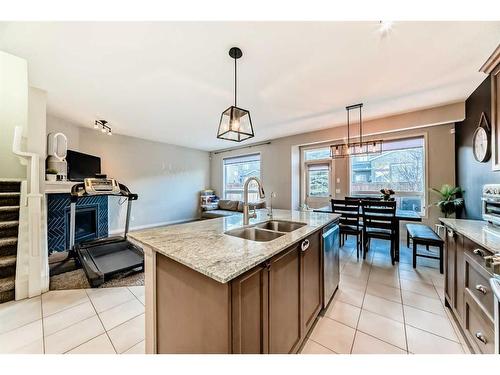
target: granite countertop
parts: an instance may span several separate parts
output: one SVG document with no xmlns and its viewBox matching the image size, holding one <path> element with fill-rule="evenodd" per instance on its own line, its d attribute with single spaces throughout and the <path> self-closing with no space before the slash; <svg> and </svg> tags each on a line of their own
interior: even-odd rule
<svg viewBox="0 0 500 375">
<path fill-rule="evenodd" d="M 500 228 L 494 226 L 485 221 L 479 220 L 456 219 L 444 218 L 440 218 L 441 222 L 457 232 L 463 235 L 472 241 L 475 242 L 488 250 L 494 253 L 500 252 Z"/>
<path fill-rule="evenodd" d="M 154 228 L 132 232 L 128 234 L 129 239 L 136 242 L 140 245 L 144 245 L 172 259 L 221 283 L 226 283 L 250 269 L 282 251 L 289 246 L 299 241 L 318 229 L 337 219 L 340 215 L 325 213 L 292 211 L 274 209 L 273 214 L 275 220 L 285 220 L 305 223 L 308 225 L 268 242 L 260 242 L 243 239 L 224 234 L 225 231 L 243 226 L 243 215 L 235 215 L 227 217 Z M 257 218 L 250 220 L 250 225 L 269 220 L 267 216 L 267 209 L 257 210 Z"/>
</svg>

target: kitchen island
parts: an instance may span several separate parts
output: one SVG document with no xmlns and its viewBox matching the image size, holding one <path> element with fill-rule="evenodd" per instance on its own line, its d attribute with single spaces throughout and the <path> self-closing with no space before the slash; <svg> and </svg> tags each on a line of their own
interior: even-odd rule
<svg viewBox="0 0 500 375">
<path fill-rule="evenodd" d="M 270 226 L 267 210 L 257 210 L 257 217 L 250 221 L 250 228 L 258 224 L 259 230 L 242 230 L 242 216 L 238 215 L 171 226 L 154 228 L 130 233 L 128 238 L 144 249 L 145 259 L 146 318 L 146 353 L 293 353 L 298 351 L 323 305 L 322 275 L 323 257 L 321 248 L 322 230 L 335 224 L 339 216 L 335 214 L 281 210 L 273 210 L 273 220 L 277 228 Z"/>
</svg>

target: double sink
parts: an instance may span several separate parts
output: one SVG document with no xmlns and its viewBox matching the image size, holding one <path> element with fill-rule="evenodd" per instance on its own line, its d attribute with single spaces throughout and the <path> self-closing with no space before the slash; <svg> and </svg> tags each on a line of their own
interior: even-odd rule
<svg viewBox="0 0 500 375">
<path fill-rule="evenodd" d="M 225 232 L 225 234 L 236 237 L 248 240 L 262 242 L 267 242 L 273 240 L 307 225 L 305 223 L 281 220 L 270 220 L 265 222 L 245 227 L 235 229 Z"/>
</svg>

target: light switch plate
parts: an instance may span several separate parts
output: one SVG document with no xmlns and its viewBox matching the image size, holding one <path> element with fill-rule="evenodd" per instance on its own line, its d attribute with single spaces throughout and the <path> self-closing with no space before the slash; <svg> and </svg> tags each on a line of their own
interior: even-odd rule
<svg viewBox="0 0 500 375">
<path fill-rule="evenodd" d="M 341 193 L 341 189 L 336 189 L 336 194 L 337 194 Z"/>
<path fill-rule="evenodd" d="M 340 183 L 340 179 L 341 178 L 337 177 L 336 182 L 339 183 Z"/>
</svg>

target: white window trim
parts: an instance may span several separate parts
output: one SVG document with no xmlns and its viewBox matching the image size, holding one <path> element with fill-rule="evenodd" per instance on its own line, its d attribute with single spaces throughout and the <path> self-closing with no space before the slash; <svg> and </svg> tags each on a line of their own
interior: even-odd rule
<svg viewBox="0 0 500 375">
<path fill-rule="evenodd" d="M 221 182 L 222 190 L 222 195 L 220 199 L 226 199 L 226 191 L 225 180 L 226 174 L 224 160 L 227 159 L 242 157 L 254 155 L 259 155 L 260 163 L 260 171 L 259 178 L 262 184 L 264 185 L 263 176 L 263 163 L 262 152 L 258 151 L 259 152 L 251 152 L 232 155 L 230 155 L 221 158 L 222 178 L 222 184 Z M 249 192 L 257 192 L 258 194 L 258 190 L 249 189 Z M 233 190 L 229 190 L 227 191 L 231 191 Z"/>
<path fill-rule="evenodd" d="M 382 141 L 387 141 L 403 139 L 408 138 L 419 137 L 423 137 L 423 142 L 424 164 L 425 169 L 424 178 L 424 190 L 422 194 L 418 194 L 405 192 L 394 192 L 399 196 L 412 196 L 423 195 L 424 199 L 422 218 L 427 220 L 429 211 L 428 209 L 429 189 L 428 183 L 429 179 L 428 173 L 428 132 L 420 132 L 418 133 L 413 133 L 396 136 L 388 137 L 384 137 Z M 349 192 L 349 196 L 353 194 L 351 187 L 352 182 L 351 179 L 352 158 L 349 158 L 348 166 L 347 171 L 347 177 L 349 182 L 348 186 Z M 362 192 L 356 192 L 356 194 L 372 194 L 375 192 L 369 191 L 365 192 L 361 191 Z"/>
</svg>

